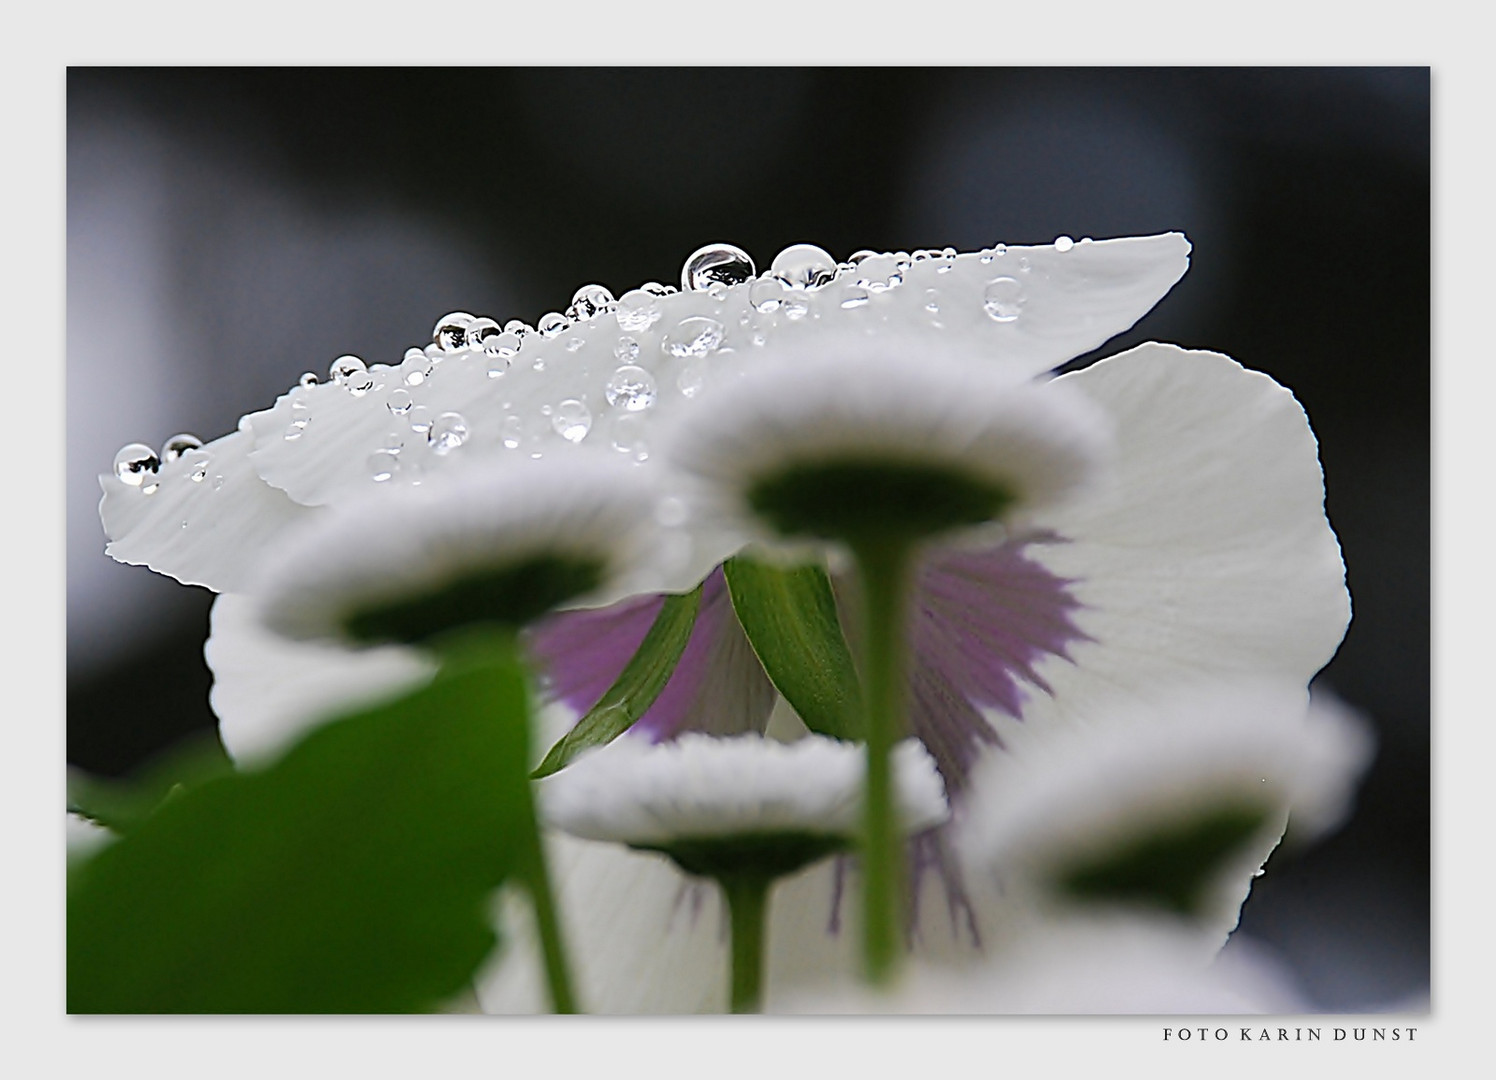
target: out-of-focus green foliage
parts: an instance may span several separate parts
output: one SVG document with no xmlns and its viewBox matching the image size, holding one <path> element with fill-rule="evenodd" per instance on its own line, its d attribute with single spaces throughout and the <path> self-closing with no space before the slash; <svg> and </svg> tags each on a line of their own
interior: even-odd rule
<svg viewBox="0 0 1496 1080">
<path fill-rule="evenodd" d="M 535 825 L 527 788 L 527 706 L 525 677 L 508 642 L 483 639 L 450 651 L 435 681 L 405 698 L 334 721 L 316 730 L 268 769 L 218 777 L 175 793 L 123 837 L 70 871 L 68 906 L 68 1009 L 73 1013 L 222 1012 L 265 1013 L 398 1012 L 432 1009 L 462 990 L 496 942 L 489 915 L 491 893 L 507 876 L 529 875 Z"/>
</svg>

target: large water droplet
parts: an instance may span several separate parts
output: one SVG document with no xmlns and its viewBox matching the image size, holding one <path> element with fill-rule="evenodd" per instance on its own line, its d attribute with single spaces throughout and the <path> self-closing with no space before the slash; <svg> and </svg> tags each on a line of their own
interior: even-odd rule
<svg viewBox="0 0 1496 1080">
<path fill-rule="evenodd" d="M 422 384 L 431 373 L 433 369 L 433 363 L 420 348 L 411 348 L 406 351 L 399 369 L 404 383 L 408 386 L 416 386 Z"/>
<path fill-rule="evenodd" d="M 170 463 L 176 460 L 188 451 L 200 448 L 203 444 L 202 440 L 190 433 L 181 433 L 171 437 L 164 442 L 160 455 L 161 463 Z"/>
<path fill-rule="evenodd" d="M 605 395 L 609 404 L 628 412 L 638 412 L 649 408 L 655 403 L 657 392 L 654 377 L 642 367 L 627 365 L 616 370 L 606 384 Z"/>
<path fill-rule="evenodd" d="M 693 316 L 682 320 L 662 338 L 662 349 L 669 355 L 680 358 L 706 356 L 718 349 L 724 337 L 725 329 L 719 321 L 707 317 Z"/>
<path fill-rule="evenodd" d="M 535 328 L 521 320 L 516 318 L 509 320 L 504 324 L 503 328 L 506 333 L 512 333 L 522 341 L 527 335 L 535 333 Z"/>
<path fill-rule="evenodd" d="M 1016 320 L 1020 315 L 1022 306 L 1025 301 L 1023 285 L 1017 280 L 1006 276 L 992 280 L 985 288 L 983 302 L 984 309 L 993 320 L 1006 323 Z"/>
<path fill-rule="evenodd" d="M 347 386 L 350 379 L 366 371 L 365 362 L 357 356 L 349 354 L 341 356 L 334 360 L 330 366 L 330 375 L 340 385 Z"/>
<path fill-rule="evenodd" d="M 566 399 L 559 403 L 551 417 L 551 423 L 554 430 L 569 442 L 580 443 L 589 433 L 592 423 L 592 415 L 585 403 L 577 399 Z"/>
<path fill-rule="evenodd" d="M 745 251 L 733 245 L 722 243 L 714 243 L 700 248 L 685 260 L 681 277 L 681 289 L 688 291 L 706 291 L 713 283 L 731 286 L 745 282 L 754 276 L 756 269 L 752 259 Z"/>
<path fill-rule="evenodd" d="M 541 336 L 552 339 L 571 327 L 571 323 L 563 314 L 556 312 L 551 312 L 542 316 L 537 324 L 538 332 Z"/>
<path fill-rule="evenodd" d="M 396 415 L 404 415 L 409 412 L 413 405 L 413 398 L 410 392 L 402 388 L 398 388 L 391 391 L 388 396 L 386 404 L 390 412 Z"/>
<path fill-rule="evenodd" d="M 1054 245 L 1056 251 L 1062 253 L 1070 251 L 1073 247 L 1075 242 L 1072 238 L 1066 235 L 1062 235 L 1055 238 Z"/>
<path fill-rule="evenodd" d="M 432 425 L 432 413 L 430 407 L 423 405 L 415 405 L 406 416 L 407 422 L 412 431 L 419 434 L 428 433 Z"/>
<path fill-rule="evenodd" d="M 453 352 L 466 347 L 466 332 L 468 327 L 474 320 L 474 316 L 466 312 L 452 312 L 438 320 L 433 330 L 433 343 L 445 352 Z"/>
<path fill-rule="evenodd" d="M 487 339 L 484 344 L 484 354 L 488 361 L 487 373 L 490 378 L 497 378 L 509 370 L 513 358 L 521 348 L 521 339 L 513 333 L 507 331 Z"/>
<path fill-rule="evenodd" d="M 771 270 L 793 288 L 816 289 L 830 282 L 836 276 L 836 260 L 820 247 L 809 244 L 796 244 L 786 248 L 777 255 L 771 265 Z"/>
<path fill-rule="evenodd" d="M 777 310 L 782 302 L 785 286 L 779 277 L 771 273 L 757 278 L 749 288 L 749 302 L 756 311 L 766 314 Z"/>
<path fill-rule="evenodd" d="M 153 481 L 161 462 L 152 448 L 142 443 L 134 443 L 124 446 L 114 457 L 114 472 L 118 479 L 130 486 L 143 487 L 148 479 Z"/>
<path fill-rule="evenodd" d="M 427 433 L 427 440 L 434 453 L 443 457 L 463 445 L 468 437 L 469 431 L 465 418 L 458 412 L 444 412 L 433 420 Z"/>
<path fill-rule="evenodd" d="M 371 454 L 366 461 L 366 466 L 368 473 L 372 480 L 378 483 L 384 483 L 393 480 L 400 471 L 401 464 L 397 456 L 387 450 L 380 450 Z"/>
<path fill-rule="evenodd" d="M 649 292 L 647 288 L 638 288 L 625 293 L 618 301 L 613 313 L 621 330 L 629 332 L 638 332 L 645 331 L 657 321 L 662 313 L 658 299 L 661 294 Z"/>
<path fill-rule="evenodd" d="M 496 320 L 486 317 L 481 317 L 473 320 L 468 325 L 465 332 L 465 345 L 470 348 L 482 348 L 486 339 L 502 332 Z"/>
<path fill-rule="evenodd" d="M 571 305 L 567 308 L 566 315 L 575 321 L 583 322 L 588 321 L 610 310 L 615 302 L 610 290 L 600 284 L 588 284 L 578 289 L 573 297 Z"/>
</svg>

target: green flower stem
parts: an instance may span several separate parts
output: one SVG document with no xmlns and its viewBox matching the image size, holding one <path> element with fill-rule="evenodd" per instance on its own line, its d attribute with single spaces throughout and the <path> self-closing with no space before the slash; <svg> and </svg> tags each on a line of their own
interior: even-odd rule
<svg viewBox="0 0 1496 1080">
<path fill-rule="evenodd" d="M 903 845 L 897 821 L 892 771 L 892 747 L 903 730 L 906 673 L 905 613 L 907 602 L 906 584 L 914 545 L 902 539 L 877 539 L 852 544 L 862 581 L 863 617 L 863 677 L 865 682 L 867 769 L 862 857 L 864 882 L 864 963 L 869 982 L 885 986 L 894 980 L 902 954 L 901 935 L 905 878 Z"/>
<path fill-rule="evenodd" d="M 549 876 L 543 844 L 535 818 L 532 791 L 530 809 L 532 862 L 528 885 L 535 911 L 545 970 L 554 1012 L 560 1014 L 573 1014 L 579 1011 L 571 984 L 565 948 Z"/>
<path fill-rule="evenodd" d="M 731 1011 L 736 1014 L 757 1012 L 761 1010 L 768 891 L 773 883 L 772 876 L 757 874 L 735 874 L 718 878 L 728 903 L 731 932 L 731 974 L 730 995 Z"/>
</svg>

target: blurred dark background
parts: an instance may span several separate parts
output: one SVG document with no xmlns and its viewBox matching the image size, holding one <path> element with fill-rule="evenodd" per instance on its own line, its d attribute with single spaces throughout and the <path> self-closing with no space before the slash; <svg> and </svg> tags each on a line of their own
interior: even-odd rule
<svg viewBox="0 0 1496 1080">
<path fill-rule="evenodd" d="M 1338 1011 L 1426 1007 L 1430 948 L 1430 78 L 1428 68 L 998 69 L 882 68 L 502 69 L 70 69 L 67 85 L 68 761 L 92 774 L 127 775 L 186 735 L 213 730 L 202 651 L 211 594 L 104 557 L 97 480 L 121 445 L 189 431 L 209 440 L 343 352 L 392 363 L 451 309 L 525 320 L 565 307 L 577 286 L 596 280 L 619 293 L 646 280 L 676 281 L 683 258 L 708 240 L 739 244 L 764 268 L 783 246 L 808 240 L 843 258 L 854 250 L 1050 242 L 1056 235 L 1112 237 L 1182 229 L 1195 245 L 1190 272 L 1152 315 L 1096 355 L 1154 338 L 1224 352 L 1288 385 L 1304 404 L 1321 442 L 1329 515 L 1343 545 L 1356 616 L 1322 681 L 1375 722 L 1380 752 L 1348 826 L 1313 849 L 1279 852 L 1245 908 L 1241 932 L 1281 954 L 1318 1007 Z"/>
</svg>

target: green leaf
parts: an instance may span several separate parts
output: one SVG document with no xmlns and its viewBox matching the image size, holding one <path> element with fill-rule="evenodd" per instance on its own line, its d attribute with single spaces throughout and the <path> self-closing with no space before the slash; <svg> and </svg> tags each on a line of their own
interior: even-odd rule
<svg viewBox="0 0 1496 1080">
<path fill-rule="evenodd" d="M 125 779 L 98 776 L 70 768 L 67 780 L 67 809 L 118 834 L 129 833 L 167 800 L 207 781 L 231 772 L 233 768 L 215 734 L 208 737 L 191 738 L 173 747 Z"/>
<path fill-rule="evenodd" d="M 68 899 L 68 1009 L 75 1013 L 250 1013 L 407 1012 L 434 1008 L 463 990 L 496 941 L 489 916 L 492 892 L 507 876 L 531 874 L 534 823 L 527 785 L 527 703 L 524 676 L 507 639 L 498 649 L 490 638 L 481 649 L 452 654 L 431 684 L 402 699 L 324 725 L 264 771 L 214 778 L 170 798 L 130 833 L 71 870 Z"/>
<path fill-rule="evenodd" d="M 653 705 L 673 673 L 690 637 L 700 605 L 702 585 L 688 593 L 667 596 L 654 622 L 631 660 L 596 705 L 564 736 L 552 747 L 532 775 L 537 779 L 557 773 L 584 750 L 608 743 L 626 731 Z"/>
<path fill-rule="evenodd" d="M 842 739 L 861 739 L 862 706 L 857 672 L 839 620 L 829 575 L 822 566 L 811 565 L 783 568 L 739 554 L 725 563 L 724 570 L 735 612 L 768 677 L 813 732 Z"/>
</svg>

